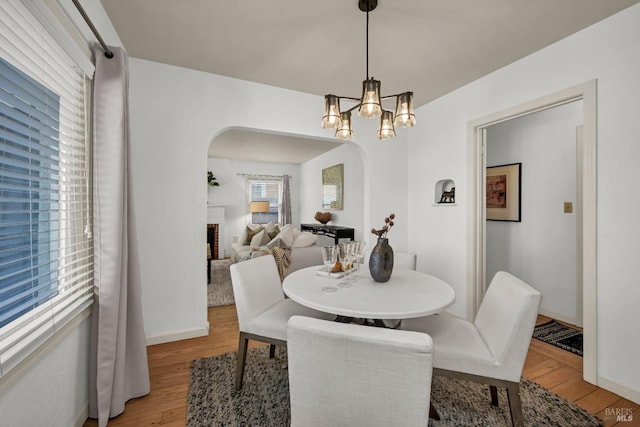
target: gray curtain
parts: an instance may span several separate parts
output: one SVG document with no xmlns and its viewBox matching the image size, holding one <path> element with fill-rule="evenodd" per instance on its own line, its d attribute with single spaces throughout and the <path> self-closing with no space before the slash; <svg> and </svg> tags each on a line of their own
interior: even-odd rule
<svg viewBox="0 0 640 427">
<path fill-rule="evenodd" d="M 282 208 L 282 212 L 281 221 L 283 225 L 290 224 L 292 223 L 291 203 L 290 188 L 290 177 L 287 175 L 283 175 L 283 185 Z"/>
<path fill-rule="evenodd" d="M 128 104 L 128 60 L 125 50 L 113 47 L 114 57 L 108 60 L 100 48 L 95 48 L 96 68 L 94 82 L 94 133 L 93 160 L 94 164 L 93 189 L 95 299 L 92 317 L 92 329 L 89 416 L 97 419 L 100 427 L 106 426 L 110 417 L 116 416 L 123 412 L 126 401 L 149 393 L 150 387 L 145 338 L 143 326 L 139 267 L 131 189 Z"/>
</svg>

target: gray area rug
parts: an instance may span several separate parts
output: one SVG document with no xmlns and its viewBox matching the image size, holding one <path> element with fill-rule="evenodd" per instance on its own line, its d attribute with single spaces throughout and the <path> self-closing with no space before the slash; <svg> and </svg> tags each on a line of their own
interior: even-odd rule
<svg viewBox="0 0 640 427">
<path fill-rule="evenodd" d="M 288 426 L 290 422 L 286 350 L 278 347 L 275 359 L 268 359 L 268 347 L 260 347 L 248 351 L 243 390 L 234 392 L 234 379 L 236 360 L 236 352 L 197 360 L 191 362 L 191 373 L 187 412 L 187 427 L 215 426 L 267 426 L 272 427 Z M 511 426 L 507 399 L 504 390 L 499 391 L 499 407 L 491 407 L 488 387 L 471 382 L 433 376 L 431 398 L 441 417 L 440 421 L 429 420 L 430 427 L 449 426 Z M 574 404 L 523 378 L 521 382 L 521 395 L 526 426 L 568 426 L 585 427 L 602 425 L 599 420 Z"/>
<path fill-rule="evenodd" d="M 231 260 L 227 259 L 221 260 L 213 260 L 211 263 L 211 282 L 207 286 L 207 293 L 208 307 L 214 307 L 234 304 L 234 299 L 230 273 Z"/>
</svg>

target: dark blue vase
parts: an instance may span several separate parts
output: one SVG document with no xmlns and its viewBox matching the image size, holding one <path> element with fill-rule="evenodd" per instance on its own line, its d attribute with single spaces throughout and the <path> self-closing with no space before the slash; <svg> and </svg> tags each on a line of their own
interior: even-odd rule
<svg viewBox="0 0 640 427">
<path fill-rule="evenodd" d="M 390 278 L 392 273 L 394 260 L 393 248 L 389 244 L 387 238 L 378 238 L 377 244 L 373 248 L 369 261 L 369 268 L 372 278 L 377 282 L 387 282 Z"/>
</svg>

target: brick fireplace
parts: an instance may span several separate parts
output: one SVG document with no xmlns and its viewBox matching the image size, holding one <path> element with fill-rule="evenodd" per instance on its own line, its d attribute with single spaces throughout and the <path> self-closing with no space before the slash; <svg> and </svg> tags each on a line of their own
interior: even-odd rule
<svg viewBox="0 0 640 427">
<path fill-rule="evenodd" d="M 210 246 L 211 250 L 212 259 L 224 259 L 224 248 L 225 243 L 224 238 L 224 227 L 225 211 L 223 206 L 207 206 L 207 242 Z"/>
<path fill-rule="evenodd" d="M 207 242 L 211 249 L 212 259 L 219 259 L 220 252 L 219 247 L 219 224 L 207 224 Z"/>
</svg>

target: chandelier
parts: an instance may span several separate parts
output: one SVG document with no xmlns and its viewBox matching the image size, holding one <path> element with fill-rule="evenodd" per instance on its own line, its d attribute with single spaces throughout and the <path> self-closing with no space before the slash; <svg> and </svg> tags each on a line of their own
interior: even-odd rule
<svg viewBox="0 0 640 427">
<path fill-rule="evenodd" d="M 415 125 L 415 117 L 413 109 L 413 92 L 407 92 L 386 96 L 381 96 L 381 82 L 369 76 L 369 12 L 374 10 L 377 5 L 377 0 L 359 0 L 358 5 L 359 9 L 366 13 L 366 79 L 362 84 L 362 97 L 358 98 L 339 96 L 331 94 L 325 95 L 325 108 L 322 120 L 322 128 L 332 128 L 336 129 L 335 137 L 344 140 L 350 140 L 353 136 L 353 131 L 351 125 L 351 112 L 357 108 L 359 116 L 367 118 L 380 118 L 377 136 L 381 141 L 395 137 L 395 127 L 407 127 Z M 382 109 L 382 100 L 396 98 L 396 104 L 395 115 L 390 111 Z M 354 106 L 344 111 L 341 111 L 340 101 L 356 102 Z"/>
</svg>

